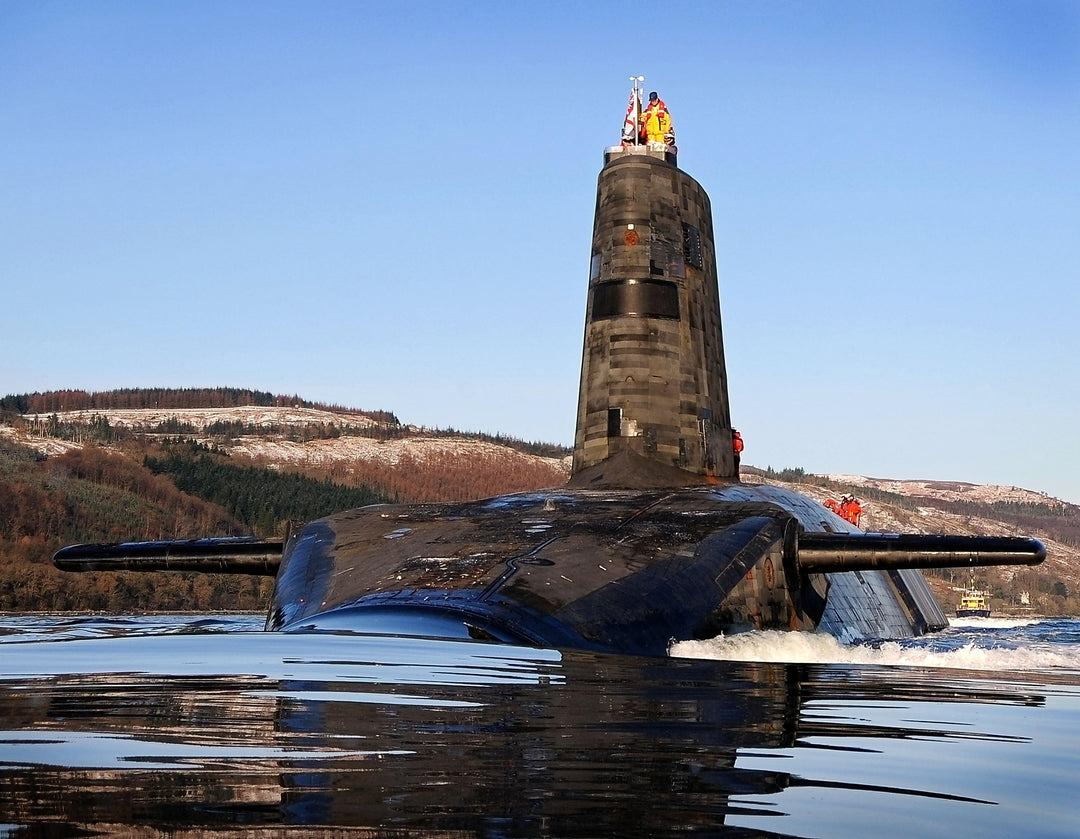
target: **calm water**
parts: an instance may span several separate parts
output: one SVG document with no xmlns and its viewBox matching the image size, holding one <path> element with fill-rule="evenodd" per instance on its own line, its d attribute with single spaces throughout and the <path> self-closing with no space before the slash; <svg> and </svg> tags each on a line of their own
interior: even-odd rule
<svg viewBox="0 0 1080 839">
<path fill-rule="evenodd" d="M 1080 828 L 1080 620 L 974 621 L 915 643 L 847 646 L 814 634 L 751 633 L 677 648 L 669 659 L 653 660 L 461 642 L 347 634 L 263 634 L 261 617 L 68 618 L 0 616 L 0 836 L 283 836 L 641 836 L 688 835 L 835 837 L 895 836 L 1078 837 Z"/>
</svg>

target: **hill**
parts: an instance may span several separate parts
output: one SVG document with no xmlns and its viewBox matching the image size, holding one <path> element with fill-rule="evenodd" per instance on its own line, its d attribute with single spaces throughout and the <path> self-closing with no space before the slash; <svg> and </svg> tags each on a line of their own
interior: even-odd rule
<svg viewBox="0 0 1080 839">
<path fill-rule="evenodd" d="M 279 536 L 290 521 L 305 521 L 344 509 L 381 501 L 453 501 L 563 484 L 570 472 L 566 449 L 496 436 L 402 426 L 391 413 L 342 409 L 238 388 L 188 391 L 149 390 L 96 394 L 74 391 L 4 397 L 0 414 L 0 609 L 90 610 L 215 609 L 261 608 L 269 599 L 270 581 L 207 575 L 61 574 L 51 566 L 51 554 L 62 544 L 245 534 Z M 57 408 L 49 413 L 18 413 L 17 407 Z M 200 397 L 213 404 L 193 408 L 192 403 Z"/>
<path fill-rule="evenodd" d="M 260 608 L 272 590 L 267 580 L 240 578 L 126 574 L 64 575 L 51 566 L 51 555 L 62 543 L 101 542 L 185 536 L 199 532 L 221 535 L 240 535 L 250 530 L 221 506 L 181 492 L 174 483 L 123 456 L 89 446 L 46 457 L 36 450 L 0 439 L 0 610 L 106 610 L 241 609 Z"/>
<path fill-rule="evenodd" d="M 54 393 L 4 397 L 0 417 L 0 609 L 51 609 L 260 608 L 269 594 L 268 582 L 190 575 L 59 575 L 48 560 L 61 543 L 238 534 L 276 535 L 288 524 L 375 501 L 455 501 L 561 485 L 569 478 L 570 452 L 562 447 L 497 436 L 401 425 L 389 411 L 365 412 L 239 389 L 204 391 L 126 391 L 61 400 Z M 1031 611 L 1080 614 L 1080 508 L 1031 490 L 940 481 L 901 481 L 846 475 L 809 476 L 797 468 L 776 472 L 743 466 L 743 480 L 783 484 L 820 501 L 847 491 L 857 495 L 864 505 L 864 530 L 1034 536 L 1048 545 L 1048 561 L 1038 569 L 981 569 L 976 582 L 991 591 L 994 611 L 1021 611 L 1021 594 L 1027 592 Z M 928 574 L 932 586 L 947 611 L 968 582 L 965 571 Z M 51 413 L 19 413 L 13 406 L 56 406 Z M 191 406 L 192 394 L 207 394 L 211 405 Z M 151 393 L 177 406 L 148 405 Z M 245 398 L 253 404 L 221 404 Z"/>
<path fill-rule="evenodd" d="M 980 485 L 963 482 L 883 479 L 849 475 L 811 475 L 797 469 L 777 472 L 750 468 L 743 470 L 743 480 L 784 485 L 820 502 L 847 492 L 858 496 L 863 509 L 862 528 L 870 532 L 933 533 L 964 535 L 1034 536 L 1047 546 L 1047 560 L 1037 568 L 1008 567 L 976 569 L 976 585 L 991 593 L 991 608 L 998 614 L 1080 614 L 1080 507 L 1053 498 L 1043 493 L 1011 486 Z M 929 583 L 948 614 L 971 579 L 965 570 L 947 570 L 925 572 Z M 1027 593 L 1029 605 L 1022 604 L 1022 594 Z"/>
</svg>

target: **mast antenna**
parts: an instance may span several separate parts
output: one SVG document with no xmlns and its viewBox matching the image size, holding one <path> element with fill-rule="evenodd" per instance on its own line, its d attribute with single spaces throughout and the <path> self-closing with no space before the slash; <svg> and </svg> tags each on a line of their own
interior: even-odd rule
<svg viewBox="0 0 1080 839">
<path fill-rule="evenodd" d="M 632 145 L 640 145 L 639 128 L 639 123 L 644 92 L 644 75 L 638 75 L 629 77 L 632 83 L 631 106 L 633 113 L 632 126 L 631 122 L 631 114 L 628 112 L 624 126 L 624 145 L 632 133 L 633 140 Z"/>
</svg>

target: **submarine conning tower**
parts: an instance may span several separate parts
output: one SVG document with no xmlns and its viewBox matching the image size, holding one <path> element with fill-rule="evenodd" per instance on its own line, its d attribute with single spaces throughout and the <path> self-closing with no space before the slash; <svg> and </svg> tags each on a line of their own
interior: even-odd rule
<svg viewBox="0 0 1080 839">
<path fill-rule="evenodd" d="M 685 485 L 717 479 L 738 480 L 733 454 L 710 199 L 701 185 L 677 167 L 674 146 L 646 144 L 608 147 L 598 181 L 573 464 L 572 483 L 588 487 L 603 470 L 600 465 L 621 454 L 634 464 L 634 474 L 649 473 L 649 485 Z M 633 486 L 636 480 L 623 478 L 606 484 Z"/>
</svg>

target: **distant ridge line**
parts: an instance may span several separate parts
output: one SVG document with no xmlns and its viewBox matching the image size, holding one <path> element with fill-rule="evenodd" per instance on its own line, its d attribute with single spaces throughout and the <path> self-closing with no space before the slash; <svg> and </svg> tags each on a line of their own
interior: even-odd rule
<svg viewBox="0 0 1080 839">
<path fill-rule="evenodd" d="M 284 395 L 247 388 L 225 387 L 204 388 L 124 388 L 101 391 L 70 389 L 6 395 L 0 398 L 0 411 L 22 414 L 48 414 L 65 411 L 144 409 L 173 409 L 255 407 L 302 407 L 339 413 L 362 414 L 382 423 L 398 425 L 400 420 L 390 411 L 358 409 L 303 399 L 297 395 Z"/>
</svg>

